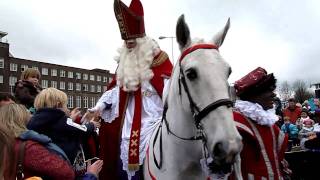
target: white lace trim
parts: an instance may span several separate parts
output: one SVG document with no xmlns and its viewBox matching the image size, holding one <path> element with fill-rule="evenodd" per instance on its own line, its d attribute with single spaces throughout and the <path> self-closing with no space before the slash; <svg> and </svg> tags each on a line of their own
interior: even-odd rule
<svg viewBox="0 0 320 180">
<path fill-rule="evenodd" d="M 89 109 L 89 111 L 94 111 L 92 112 L 99 111 L 100 111 L 102 119 L 104 119 L 104 121 L 110 123 L 116 118 L 119 116 L 119 93 L 120 91 L 119 86 L 115 86 L 115 87 L 105 92 L 104 93 L 93 108 Z M 105 109 L 106 105 L 105 103 L 109 104 L 113 104 L 112 105 L 110 109 Z"/>
<path fill-rule="evenodd" d="M 257 124 L 264 125 L 272 126 L 277 120 L 278 122 L 278 117 L 275 113 L 275 111 L 274 109 L 266 110 L 263 109 L 262 106 L 256 103 L 248 102 L 250 101 L 237 100 L 235 104 L 235 109 L 239 111 L 244 115 L 248 117 L 257 123 Z"/>
</svg>

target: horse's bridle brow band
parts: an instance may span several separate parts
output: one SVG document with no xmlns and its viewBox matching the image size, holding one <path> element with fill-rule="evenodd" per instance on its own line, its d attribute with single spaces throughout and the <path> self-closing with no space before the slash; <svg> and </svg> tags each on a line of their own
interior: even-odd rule
<svg viewBox="0 0 320 180">
<path fill-rule="evenodd" d="M 218 50 L 219 48 L 219 47 L 213 44 L 196 44 L 198 45 L 190 46 L 192 47 L 185 49 L 187 50 L 184 50 L 179 59 L 179 63 L 180 62 L 184 59 L 184 57 L 187 55 L 196 50 L 201 49 L 214 49 Z"/>
</svg>

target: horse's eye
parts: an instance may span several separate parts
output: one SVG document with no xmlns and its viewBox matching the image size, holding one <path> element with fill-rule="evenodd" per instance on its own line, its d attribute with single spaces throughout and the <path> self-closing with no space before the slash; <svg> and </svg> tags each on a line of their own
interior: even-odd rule
<svg viewBox="0 0 320 180">
<path fill-rule="evenodd" d="M 191 80 L 191 81 L 196 79 L 197 77 L 197 73 L 195 69 L 191 68 L 187 70 L 186 71 L 186 75 L 189 80 Z"/>
</svg>

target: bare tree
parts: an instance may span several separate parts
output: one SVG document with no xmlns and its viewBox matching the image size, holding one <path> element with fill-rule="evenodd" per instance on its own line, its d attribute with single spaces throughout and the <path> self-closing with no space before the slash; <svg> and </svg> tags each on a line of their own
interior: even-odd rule
<svg viewBox="0 0 320 180">
<path fill-rule="evenodd" d="M 297 102 L 303 103 L 306 100 L 312 97 L 314 97 L 314 96 L 309 90 L 308 92 L 308 88 L 306 82 L 302 80 L 296 80 L 293 84 L 292 88 L 294 92 L 294 96 Z"/>
<path fill-rule="evenodd" d="M 293 91 L 289 83 L 287 82 L 289 81 L 283 81 L 278 87 L 278 92 L 281 100 L 286 101 L 290 98 L 293 97 L 294 92 Z"/>
</svg>

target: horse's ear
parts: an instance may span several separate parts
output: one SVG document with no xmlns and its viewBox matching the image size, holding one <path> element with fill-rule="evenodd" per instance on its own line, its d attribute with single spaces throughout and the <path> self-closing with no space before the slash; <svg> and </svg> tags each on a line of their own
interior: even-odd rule
<svg viewBox="0 0 320 180">
<path fill-rule="evenodd" d="M 184 48 L 189 46 L 191 42 L 190 36 L 190 32 L 188 26 L 185 21 L 183 13 L 179 18 L 177 22 L 176 31 L 176 38 L 179 45 L 180 50 L 184 49 Z"/>
<path fill-rule="evenodd" d="M 224 40 L 229 28 L 230 28 L 230 18 L 228 18 L 228 20 L 224 28 L 213 37 L 212 42 L 214 44 L 218 46 L 219 47 L 223 44 Z"/>
</svg>

